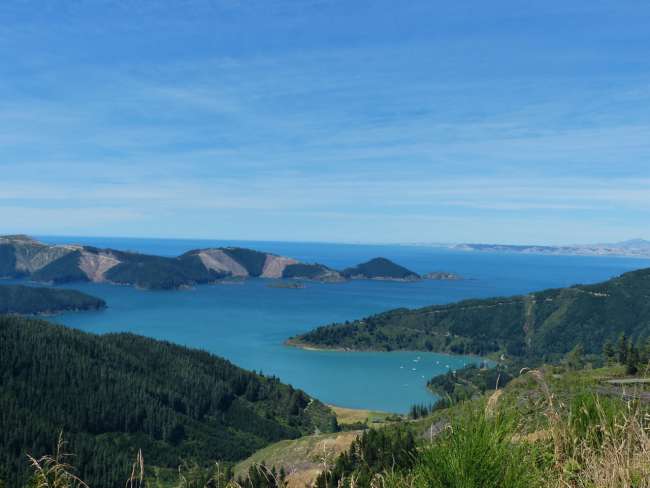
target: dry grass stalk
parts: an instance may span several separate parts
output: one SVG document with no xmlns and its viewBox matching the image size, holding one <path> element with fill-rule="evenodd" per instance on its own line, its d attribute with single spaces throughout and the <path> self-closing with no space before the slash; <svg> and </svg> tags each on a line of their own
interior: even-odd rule
<svg viewBox="0 0 650 488">
<path fill-rule="evenodd" d="M 61 432 L 58 438 L 55 456 L 45 455 L 38 459 L 28 455 L 28 457 L 35 473 L 34 483 L 36 488 L 89 488 L 87 484 L 71 473 L 72 466 L 66 463 L 65 458 L 72 456 L 64 452 L 65 443 Z"/>
<path fill-rule="evenodd" d="M 486 404 L 485 409 L 485 414 L 486 418 L 492 417 L 496 412 L 498 401 L 504 390 L 500 390 L 496 389 L 490 396 Z"/>
<path fill-rule="evenodd" d="M 137 454 L 136 459 L 132 466 L 132 471 L 130 476 L 125 485 L 125 488 L 140 488 L 144 487 L 144 462 L 142 453 L 139 449 Z"/>
<path fill-rule="evenodd" d="M 529 370 L 522 369 L 521 374 L 527 373 L 532 376 L 539 386 L 545 397 L 547 404 L 546 409 L 544 413 L 548 420 L 549 424 L 549 431 L 553 442 L 555 466 L 560 469 L 565 459 L 566 431 L 562 425 L 562 418 L 560 412 L 561 404 L 555 400 L 555 396 L 551 391 L 542 371 L 537 369 Z"/>
<path fill-rule="evenodd" d="M 584 438 L 577 444 L 572 462 L 568 463 L 568 468 L 563 481 L 566 486 L 585 488 L 597 487 L 650 488 L 650 417 L 642 412 L 639 405 L 628 404 L 628 412 L 618 418 L 612 426 L 607 420 L 606 413 L 597 399 L 597 405 L 600 421 L 598 426 L 603 442 L 599 445 L 594 445 Z"/>
</svg>

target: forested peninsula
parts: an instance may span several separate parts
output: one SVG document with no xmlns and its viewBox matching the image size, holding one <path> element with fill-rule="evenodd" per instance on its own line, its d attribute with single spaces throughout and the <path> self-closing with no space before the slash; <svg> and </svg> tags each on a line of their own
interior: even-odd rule
<svg viewBox="0 0 650 488">
<path fill-rule="evenodd" d="M 0 285 L 0 314 L 52 314 L 66 311 L 99 310 L 106 307 L 105 300 L 74 290 L 18 285 Z"/>
<path fill-rule="evenodd" d="M 547 290 L 520 296 L 468 300 L 446 305 L 438 305 L 415 309 L 396 309 L 350 322 L 327 325 L 288 340 L 288 344 L 305 347 L 357 350 L 415 350 L 484 355 L 502 355 L 552 362 L 579 344 L 586 353 L 599 354 L 606 343 L 616 341 L 622 333 L 634 341 L 642 341 L 650 328 L 650 268 L 627 273 L 602 283 Z"/>
</svg>

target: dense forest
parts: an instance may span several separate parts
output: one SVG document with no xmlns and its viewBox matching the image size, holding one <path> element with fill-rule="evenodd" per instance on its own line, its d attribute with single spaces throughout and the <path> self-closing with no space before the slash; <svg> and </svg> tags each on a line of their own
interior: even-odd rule
<svg viewBox="0 0 650 488">
<path fill-rule="evenodd" d="M 26 454 L 37 456 L 52 452 L 60 430 L 69 442 L 68 451 L 75 453 L 74 462 L 83 478 L 93 486 L 122 487 L 137 450 L 141 448 L 149 465 L 175 469 L 183 459 L 205 465 L 218 460 L 230 461 L 242 459 L 261 447 L 280 439 L 293 438 L 316 431 L 332 431 L 338 429 L 335 417 L 327 407 L 302 392 L 282 383 L 276 378 L 242 370 L 229 362 L 205 352 L 129 334 L 92 335 L 39 320 L 6 315 L 0 317 L 0 479 L 12 486 L 22 486 L 29 472 Z"/>
<path fill-rule="evenodd" d="M 494 367 L 480 367 L 476 365 L 469 365 L 457 371 L 451 371 L 445 374 L 431 378 L 427 383 L 427 387 L 441 397 L 442 405 L 452 404 L 471 399 L 504 386 L 511 381 L 518 372 L 517 368 L 509 367 L 498 365 Z"/>
<path fill-rule="evenodd" d="M 105 308 L 106 304 L 103 300 L 75 290 L 59 289 L 40 287 L 32 287 L 20 285 L 0 285 L 0 314 L 46 314 L 74 310 L 93 310 Z"/>
<path fill-rule="evenodd" d="M 548 290 L 516 297 L 466 300 L 455 304 L 432 306 L 413 310 L 398 309 L 375 315 L 357 321 L 320 327 L 306 334 L 290 339 L 290 344 L 330 348 L 346 348 L 354 350 L 420 350 L 483 355 L 499 353 L 511 357 L 553 362 L 579 344 L 587 354 L 600 352 L 607 341 L 616 341 L 623 332 L 636 343 L 648 336 L 650 329 L 650 268 L 627 273 L 603 283 L 592 285 L 577 285 L 569 288 Z"/>
<path fill-rule="evenodd" d="M 207 269 L 196 255 L 184 255 L 178 258 L 174 258 L 116 251 L 110 252 L 121 262 L 106 272 L 105 279 L 110 282 L 122 284 L 131 284 L 143 289 L 174 289 L 189 285 L 209 283 L 225 277 L 227 274 Z"/>
</svg>

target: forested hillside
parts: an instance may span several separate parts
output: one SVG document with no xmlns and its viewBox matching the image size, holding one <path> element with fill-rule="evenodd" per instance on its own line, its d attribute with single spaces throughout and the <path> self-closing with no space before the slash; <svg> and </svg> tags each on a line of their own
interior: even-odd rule
<svg viewBox="0 0 650 488">
<path fill-rule="evenodd" d="M 0 285 L 0 314 L 40 314 L 74 310 L 94 310 L 103 308 L 107 305 L 103 300 L 75 290 L 58 289 L 39 287 L 31 287 L 20 285 Z"/>
<path fill-rule="evenodd" d="M 397 309 L 352 322 L 325 326 L 289 340 L 289 344 L 331 348 L 347 348 L 355 350 L 422 350 L 477 354 L 504 353 L 509 356 L 552 360 L 581 344 L 586 353 L 599 353 L 607 340 L 616 341 L 622 332 L 634 341 L 650 336 L 650 269 L 635 271 L 596 285 L 579 285 L 563 289 L 551 289 L 523 296 L 464 301 L 447 305 L 432 306 L 413 310 Z"/>
<path fill-rule="evenodd" d="M 85 480 L 95 487 L 122 487 L 138 447 L 142 449 L 148 465 L 176 469 L 182 461 L 194 461 L 204 466 L 217 460 L 239 460 L 271 442 L 314 432 L 335 430 L 337 426 L 333 413 L 318 401 L 274 378 L 242 370 L 229 362 L 205 352 L 129 334 L 92 335 L 39 320 L 0 315 L 0 479 L 12 486 L 22 486 L 29 472 L 26 453 L 38 456 L 53 450 L 59 432 L 63 431 L 68 444 L 67 451 L 75 453 L 74 463 Z"/>
</svg>

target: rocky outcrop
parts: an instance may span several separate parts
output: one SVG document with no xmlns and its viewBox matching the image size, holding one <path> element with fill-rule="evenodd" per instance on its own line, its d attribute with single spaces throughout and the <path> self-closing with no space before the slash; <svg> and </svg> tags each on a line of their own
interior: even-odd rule
<svg viewBox="0 0 650 488">
<path fill-rule="evenodd" d="M 221 249 L 206 249 L 198 251 L 197 253 L 203 264 L 208 270 L 229 274 L 230 276 L 243 277 L 247 277 L 249 274 L 245 267 L 239 263 Z"/>
<path fill-rule="evenodd" d="M 102 282 L 107 281 L 105 275 L 108 270 L 109 270 L 122 262 L 109 252 L 102 252 L 92 253 L 82 249 L 79 264 L 80 269 L 87 275 L 89 280 L 93 282 Z"/>
<path fill-rule="evenodd" d="M 298 261 L 294 259 L 276 255 L 268 254 L 265 261 L 262 274 L 261 276 L 265 278 L 282 278 L 285 268 L 290 265 L 298 264 Z"/>
<path fill-rule="evenodd" d="M 430 272 L 422 275 L 422 279 L 430 280 L 447 281 L 456 281 L 464 279 L 459 275 L 454 273 L 448 272 Z"/>
</svg>

